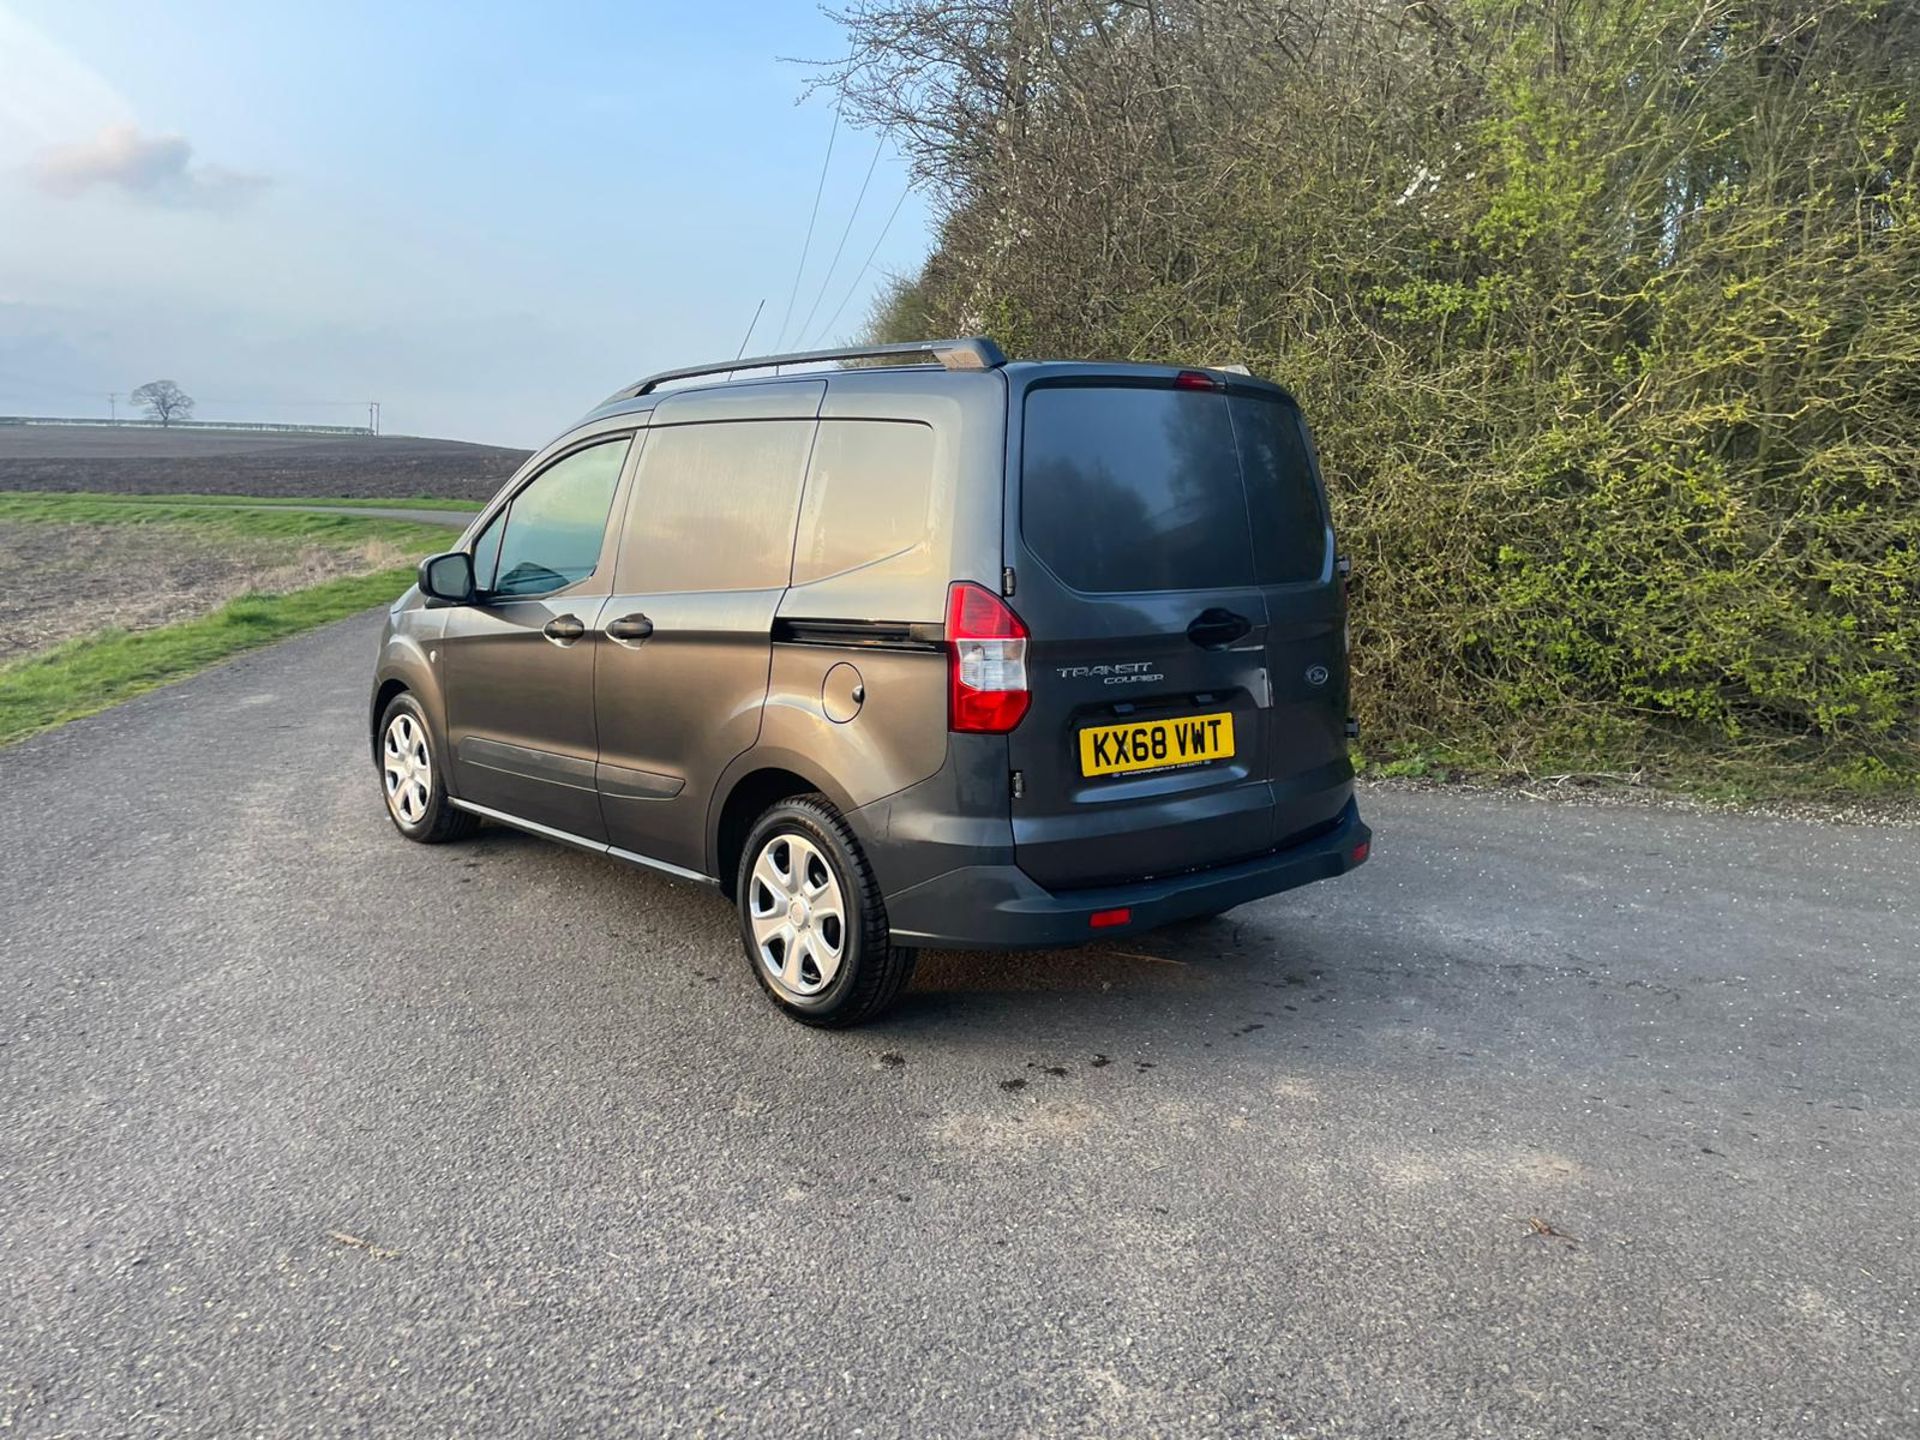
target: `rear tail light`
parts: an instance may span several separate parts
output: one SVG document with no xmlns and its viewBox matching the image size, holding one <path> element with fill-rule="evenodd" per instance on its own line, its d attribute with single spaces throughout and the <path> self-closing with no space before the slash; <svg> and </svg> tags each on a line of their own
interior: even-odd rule
<svg viewBox="0 0 1920 1440">
<path fill-rule="evenodd" d="M 1212 376 L 1200 371 L 1181 371 L 1175 376 L 1174 383 L 1175 388 L 1201 390 L 1216 390 L 1225 389 L 1224 384 Z"/>
<path fill-rule="evenodd" d="M 1017 726 L 1031 705 L 1026 666 L 1028 630 L 1002 599 L 978 584 L 963 582 L 950 586 L 945 632 L 949 656 L 950 730 L 969 733 L 1005 733 Z"/>
</svg>

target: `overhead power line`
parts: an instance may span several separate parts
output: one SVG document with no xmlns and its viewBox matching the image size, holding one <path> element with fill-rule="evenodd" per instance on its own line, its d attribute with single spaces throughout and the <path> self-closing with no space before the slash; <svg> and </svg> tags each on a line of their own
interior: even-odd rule
<svg viewBox="0 0 1920 1440">
<path fill-rule="evenodd" d="M 842 298 L 815 339 L 822 340 L 830 334 L 834 325 L 869 271 L 878 252 L 911 189 L 911 182 L 901 192 L 873 244 L 868 255 Z"/>
<path fill-rule="evenodd" d="M 49 395 L 98 397 L 106 393 L 94 388 L 80 387 L 58 384 L 50 384 L 30 377 L 0 373 L 0 386 L 25 388 Z"/>
<path fill-rule="evenodd" d="M 837 106 L 819 177 L 798 265 L 775 346 L 776 353 L 784 341 L 811 244 L 825 181 L 829 168 L 840 115 Z"/>
<path fill-rule="evenodd" d="M 338 408 L 343 407 L 363 408 L 368 402 L 364 400 L 315 400 L 264 398 L 238 399 L 230 397 L 208 397 L 194 396 L 196 404 L 236 405 L 266 408 L 289 406 Z"/>
<path fill-rule="evenodd" d="M 362 408 L 369 402 L 362 400 L 295 399 L 275 397 L 240 398 L 194 395 L 196 406 L 237 406 L 268 410 L 294 407 L 335 408 Z M 51 396 L 84 397 L 107 400 L 111 414 L 117 414 L 117 405 L 126 393 L 50 383 L 30 377 L 0 372 L 0 390 L 20 388 Z"/>
<path fill-rule="evenodd" d="M 856 221 L 885 144 L 884 137 L 878 143 L 840 237 L 811 306 L 797 333 L 796 344 L 801 343 L 809 332 L 810 327 L 830 284 L 851 231 Z"/>
</svg>

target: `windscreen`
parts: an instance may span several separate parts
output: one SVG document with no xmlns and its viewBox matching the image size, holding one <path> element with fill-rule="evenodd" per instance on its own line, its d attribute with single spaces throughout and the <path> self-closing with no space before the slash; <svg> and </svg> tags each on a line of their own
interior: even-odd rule
<svg viewBox="0 0 1920 1440">
<path fill-rule="evenodd" d="M 1279 401 L 1207 391 L 1115 386 L 1035 386 L 1025 400 L 1020 523 L 1026 543 L 1063 581 L 1077 590 L 1099 593 L 1202 589 L 1315 578 L 1321 571 L 1325 527 L 1296 411 Z"/>
</svg>

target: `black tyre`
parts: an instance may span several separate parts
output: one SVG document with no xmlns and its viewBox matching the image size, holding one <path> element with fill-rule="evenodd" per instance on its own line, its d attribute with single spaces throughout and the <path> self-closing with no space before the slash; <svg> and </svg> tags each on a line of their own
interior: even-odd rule
<svg viewBox="0 0 1920 1440">
<path fill-rule="evenodd" d="M 894 1003 L 912 975 L 916 952 L 892 945 L 883 900 L 867 862 L 845 821 L 823 796 L 809 795 L 778 802 L 756 822 L 743 848 L 736 888 L 743 946 L 754 975 L 773 1002 L 794 1019 L 819 1027 L 845 1027 L 871 1020 Z"/>
<path fill-rule="evenodd" d="M 411 694 L 402 692 L 393 699 L 381 717 L 376 758 L 387 812 L 401 835 L 421 843 L 439 843 L 466 838 L 478 829 L 478 818 L 449 804 L 440 765 L 423 709 Z"/>
</svg>

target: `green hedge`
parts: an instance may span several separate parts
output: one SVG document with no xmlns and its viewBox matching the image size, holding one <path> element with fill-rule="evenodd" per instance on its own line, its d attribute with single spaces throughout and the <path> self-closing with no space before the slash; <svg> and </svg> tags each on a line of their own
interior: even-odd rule
<svg viewBox="0 0 1920 1440">
<path fill-rule="evenodd" d="M 1727 0 L 1171 6 L 1130 19 L 1102 5 L 999 6 L 1005 23 L 968 44 L 1003 48 L 1009 71 L 969 65 L 930 0 L 852 12 L 853 60 L 832 75 L 856 117 L 893 126 L 948 204 L 936 253 L 874 319 L 883 336 L 985 327 L 1017 353 L 1243 362 L 1296 388 L 1316 426 L 1345 547 L 1356 557 L 1355 686 L 1369 753 L 1524 771 L 1637 767 L 1699 775 L 1807 767 L 1830 784 L 1911 784 L 1920 760 L 1920 9 L 1875 0 L 1758 4 Z"/>
</svg>

